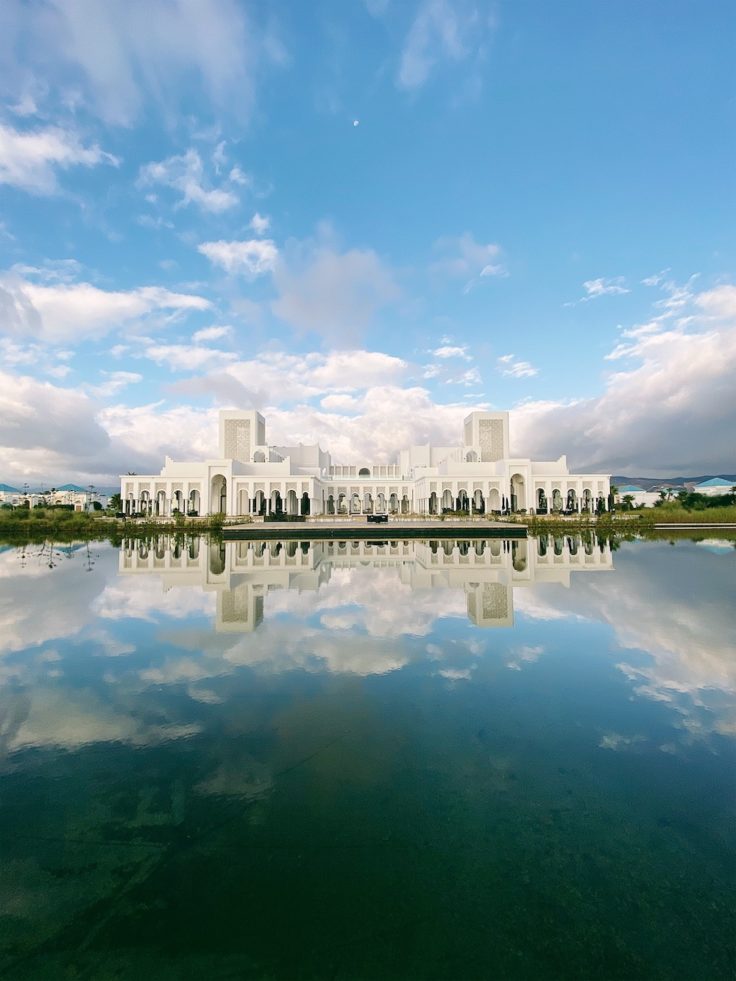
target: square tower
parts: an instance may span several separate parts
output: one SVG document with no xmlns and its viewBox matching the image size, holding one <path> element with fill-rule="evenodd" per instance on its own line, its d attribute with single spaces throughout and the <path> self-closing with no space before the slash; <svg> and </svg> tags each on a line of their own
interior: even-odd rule
<svg viewBox="0 0 736 981">
<path fill-rule="evenodd" d="M 474 449 L 479 455 L 480 462 L 495 462 L 509 457 L 509 412 L 483 412 L 477 411 L 471 413 L 464 421 L 464 447 Z"/>
<path fill-rule="evenodd" d="M 219 447 L 221 459 L 231 459 L 246 463 L 251 462 L 253 453 L 256 447 L 265 446 L 265 418 L 255 410 L 224 410 L 219 412 Z"/>
</svg>

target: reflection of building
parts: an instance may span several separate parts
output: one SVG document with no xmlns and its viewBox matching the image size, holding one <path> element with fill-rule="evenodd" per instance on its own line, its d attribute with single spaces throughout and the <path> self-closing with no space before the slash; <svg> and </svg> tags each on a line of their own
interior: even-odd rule
<svg viewBox="0 0 736 981">
<path fill-rule="evenodd" d="M 397 513 L 439 514 L 444 511 L 497 512 L 504 510 L 554 510 L 587 511 L 608 508 L 609 476 L 600 474 L 570 474 L 565 457 L 547 463 L 510 456 L 508 413 L 473 412 L 465 419 L 462 444 L 450 447 L 414 446 L 399 452 L 399 464 L 333 465 L 331 456 L 317 445 L 268 446 L 265 419 L 256 411 L 224 411 L 220 413 L 219 457 L 201 462 L 176 462 L 167 457 L 159 475 L 129 475 L 121 477 L 121 495 L 125 512 L 168 515 L 175 511 L 205 514 L 249 515 L 279 512 L 291 515 Z"/>
<path fill-rule="evenodd" d="M 162 535 L 153 543 L 131 543 L 120 550 L 120 574 L 159 574 L 165 591 L 175 586 L 193 586 L 217 593 L 216 630 L 223 632 L 253 631 L 263 619 L 265 595 L 273 589 L 317 590 L 329 580 L 334 570 L 364 566 L 395 568 L 400 581 L 415 590 L 438 588 L 463 590 L 466 594 L 468 617 L 478 626 L 510 626 L 513 622 L 513 588 L 548 582 L 569 586 L 572 572 L 613 570 L 611 546 L 592 537 L 542 535 L 539 539 L 519 540 L 366 541 L 210 542 L 196 538 L 183 544 Z"/>
</svg>

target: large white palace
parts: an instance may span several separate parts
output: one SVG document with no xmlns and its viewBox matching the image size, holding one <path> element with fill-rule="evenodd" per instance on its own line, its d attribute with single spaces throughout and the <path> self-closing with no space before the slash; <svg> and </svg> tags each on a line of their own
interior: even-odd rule
<svg viewBox="0 0 736 981">
<path fill-rule="evenodd" d="M 487 513 L 510 511 L 587 511 L 608 509 L 611 476 L 603 474 L 570 474 L 565 455 L 549 463 L 511 456 L 509 448 L 509 417 L 507 412 L 471 412 L 464 421 L 462 443 L 449 447 L 418 445 L 400 451 L 396 464 L 334 465 L 330 454 L 318 445 L 274 446 L 267 443 L 265 418 L 257 411 L 224 410 L 219 413 L 219 457 L 199 462 L 177 462 L 167 457 L 159 475 L 129 474 L 121 477 L 121 498 L 125 514 L 168 515 L 179 513 L 206 515 L 250 516 L 283 513 L 288 515 L 435 514 L 452 511 Z"/>
</svg>

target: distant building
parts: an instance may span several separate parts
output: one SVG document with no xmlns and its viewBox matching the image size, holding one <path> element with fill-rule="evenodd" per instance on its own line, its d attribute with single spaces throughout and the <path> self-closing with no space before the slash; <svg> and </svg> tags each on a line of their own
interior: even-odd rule
<svg viewBox="0 0 736 981">
<path fill-rule="evenodd" d="M 444 511 L 465 510 L 471 513 L 566 510 L 578 512 L 607 509 L 610 490 L 609 474 L 571 474 L 564 455 L 555 461 L 539 462 L 510 455 L 508 413 L 472 412 L 464 421 L 462 442 L 450 447 L 413 446 L 398 452 L 399 463 L 334 464 L 330 454 L 317 445 L 277 446 L 267 444 L 265 419 L 258 411 L 220 411 L 218 456 L 201 462 L 178 462 L 167 457 L 159 475 L 121 475 L 121 495 L 125 513 L 168 516 L 175 512 L 185 513 L 239 515 L 263 515 L 275 512 L 291 515 L 402 513 L 440 514 Z"/>
<path fill-rule="evenodd" d="M 0 483 L 0 504 L 6 504 L 16 506 L 23 498 L 23 492 L 16 488 L 4 483 Z"/>
<path fill-rule="evenodd" d="M 634 500 L 631 501 L 632 506 L 641 507 L 641 506 L 652 507 L 657 502 L 661 500 L 661 495 L 659 490 L 646 490 L 638 485 L 628 484 L 619 486 L 615 498 L 615 502 L 618 506 L 623 502 L 625 497 L 630 497 Z"/>
<path fill-rule="evenodd" d="M 75 511 L 85 511 L 91 509 L 94 501 L 98 501 L 103 508 L 107 506 L 108 496 L 73 484 L 68 484 L 46 491 L 22 491 L 7 484 L 0 483 L 0 504 L 7 504 L 17 507 L 27 502 L 29 507 L 43 506 L 64 505 L 73 507 Z"/>
<path fill-rule="evenodd" d="M 692 486 L 695 493 L 703 494 L 707 496 L 717 496 L 730 493 L 733 488 L 736 484 L 736 481 L 730 481 L 720 477 L 714 477 Z"/>
</svg>

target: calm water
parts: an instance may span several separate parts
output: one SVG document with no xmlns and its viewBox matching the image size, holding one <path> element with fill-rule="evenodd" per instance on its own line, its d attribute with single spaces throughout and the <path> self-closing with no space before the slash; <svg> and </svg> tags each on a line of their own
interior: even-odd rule
<svg viewBox="0 0 736 981">
<path fill-rule="evenodd" d="M 736 870 L 736 550 L 732 541 L 633 542 L 612 551 L 606 542 L 551 539 L 547 542 L 244 543 L 168 542 L 0 551 L 0 973 L 3 978 L 301 978 L 726 979 L 734 977 Z"/>
</svg>

